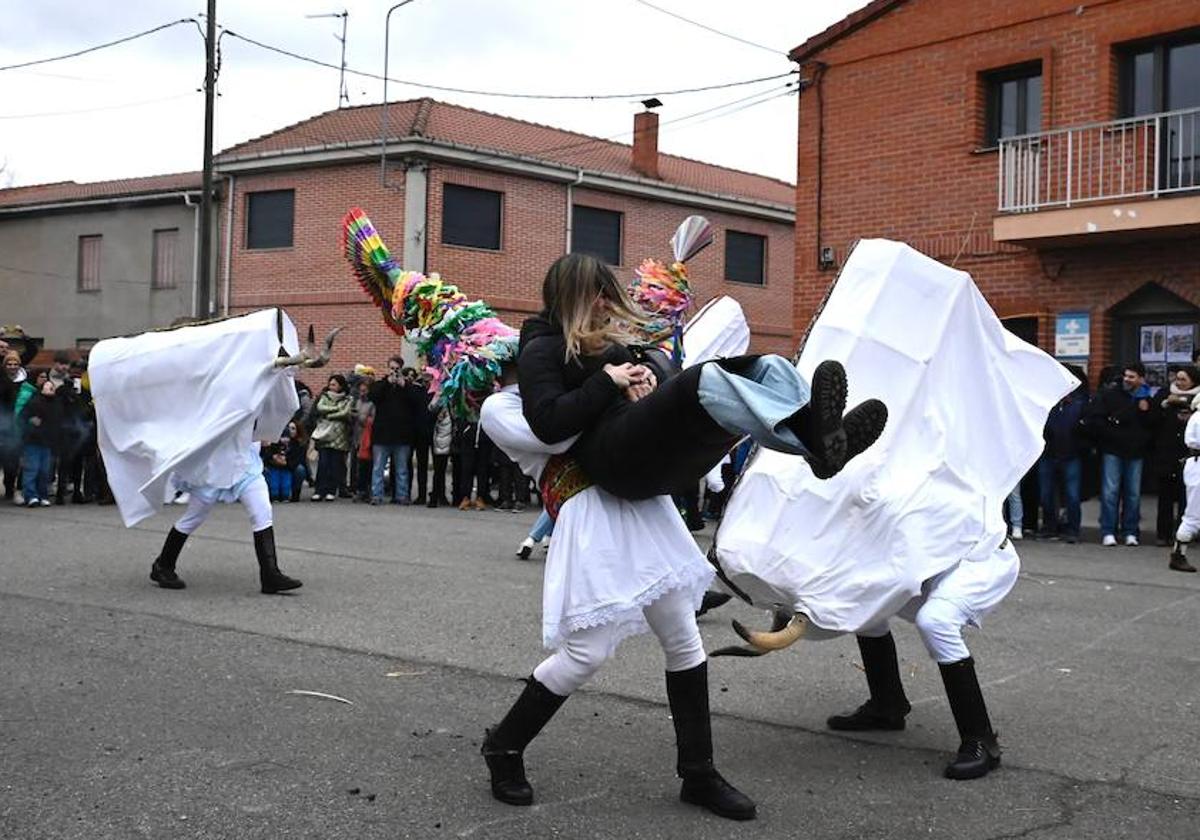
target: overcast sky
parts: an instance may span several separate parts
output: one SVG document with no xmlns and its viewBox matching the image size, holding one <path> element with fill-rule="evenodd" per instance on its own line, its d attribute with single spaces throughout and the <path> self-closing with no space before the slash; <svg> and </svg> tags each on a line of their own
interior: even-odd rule
<svg viewBox="0 0 1200 840">
<path fill-rule="evenodd" d="M 392 14 L 389 77 L 410 81 L 492 91 L 565 94 L 646 93 L 744 80 L 789 72 L 788 50 L 861 6 L 867 0 L 653 0 L 653 5 L 761 46 L 751 46 L 678 20 L 640 0 L 414 0 Z M 0 73 L 0 185 L 23 185 L 66 180 L 89 181 L 200 169 L 202 155 L 204 48 L 199 29 L 190 23 L 84 56 Z M 794 181 L 796 102 L 779 80 L 706 93 L 662 96 L 660 151 Z M 337 107 L 339 74 L 227 36 L 223 38 L 215 146 L 218 150 Z M 203 13 L 204 0 L 1 0 L 0 67 L 66 53 Z M 394 0 L 217 0 L 217 23 L 236 34 L 337 65 L 341 20 L 305 16 L 349 10 L 346 61 L 349 68 L 380 74 L 383 67 L 383 21 Z M 437 91 L 389 82 L 389 101 L 426 95 L 478 109 L 628 142 L 637 100 L 570 102 L 508 99 Z M 346 74 L 351 106 L 381 102 L 382 81 Z"/>
</svg>

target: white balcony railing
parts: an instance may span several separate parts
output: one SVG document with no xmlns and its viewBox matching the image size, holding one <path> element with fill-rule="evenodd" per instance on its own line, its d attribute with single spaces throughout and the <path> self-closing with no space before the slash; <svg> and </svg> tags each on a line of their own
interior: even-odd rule
<svg viewBox="0 0 1200 840">
<path fill-rule="evenodd" d="M 1001 139 L 999 146 L 999 211 L 1004 212 L 1026 212 L 1055 207 L 1067 207 L 1092 202 L 1164 195 L 1200 189 L 1200 107 Z"/>
</svg>

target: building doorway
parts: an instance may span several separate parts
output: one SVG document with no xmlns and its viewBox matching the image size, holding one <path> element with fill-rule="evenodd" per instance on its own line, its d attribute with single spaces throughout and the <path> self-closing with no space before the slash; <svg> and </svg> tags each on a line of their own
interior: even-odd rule
<svg viewBox="0 0 1200 840">
<path fill-rule="evenodd" d="M 1179 366 L 1191 363 L 1192 355 L 1200 345 L 1200 308 L 1157 284 L 1150 282 L 1113 307 L 1109 313 L 1113 319 L 1114 351 L 1114 364 L 1140 362 L 1147 367 L 1147 380 L 1155 387 L 1165 387 L 1169 382 L 1169 372 Z"/>
</svg>

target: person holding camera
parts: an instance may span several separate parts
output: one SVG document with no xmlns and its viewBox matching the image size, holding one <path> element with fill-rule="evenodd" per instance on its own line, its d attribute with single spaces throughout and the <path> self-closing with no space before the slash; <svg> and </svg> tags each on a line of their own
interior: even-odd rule
<svg viewBox="0 0 1200 840">
<path fill-rule="evenodd" d="M 403 372 L 403 362 L 401 356 L 394 356 L 387 361 L 387 376 L 370 387 L 369 397 L 375 408 L 372 436 L 372 460 L 371 504 L 377 505 L 385 502 L 385 472 L 390 461 L 394 489 L 391 502 L 402 505 L 409 505 L 409 461 L 415 436 L 415 421 L 411 390 Z"/>
</svg>

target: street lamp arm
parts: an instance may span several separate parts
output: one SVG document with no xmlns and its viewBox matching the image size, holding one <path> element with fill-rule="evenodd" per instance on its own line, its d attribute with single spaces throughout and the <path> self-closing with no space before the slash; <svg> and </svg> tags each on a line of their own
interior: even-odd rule
<svg viewBox="0 0 1200 840">
<path fill-rule="evenodd" d="M 381 177 L 381 186 L 386 187 L 386 156 L 388 109 L 387 89 L 388 79 L 388 66 L 390 39 L 390 18 L 392 13 L 398 9 L 414 1 L 412 0 L 402 0 L 389 8 L 385 17 L 385 35 L 383 77 L 383 94 L 381 110 L 381 127 L 380 131 L 381 157 L 380 173 Z"/>
</svg>

